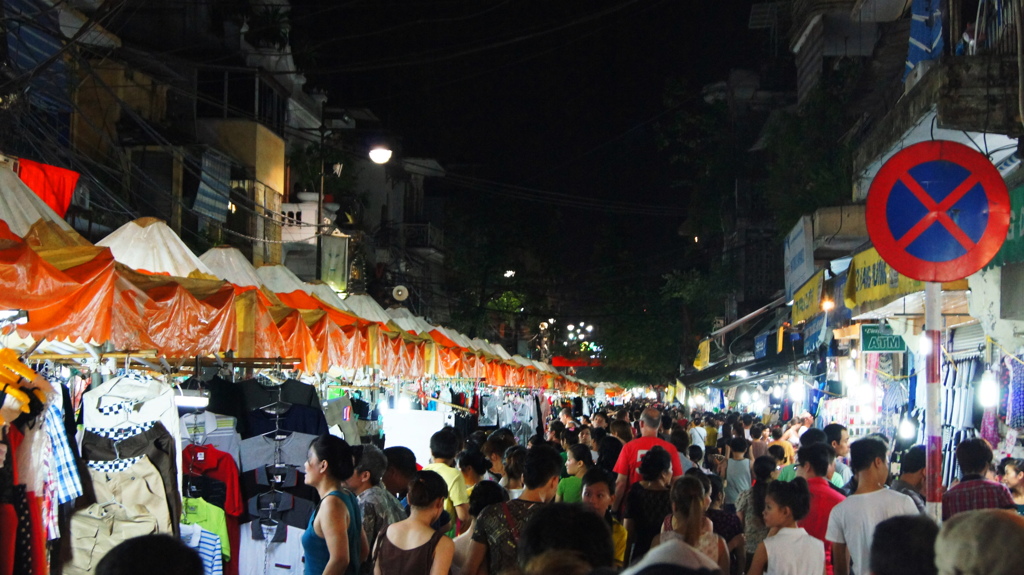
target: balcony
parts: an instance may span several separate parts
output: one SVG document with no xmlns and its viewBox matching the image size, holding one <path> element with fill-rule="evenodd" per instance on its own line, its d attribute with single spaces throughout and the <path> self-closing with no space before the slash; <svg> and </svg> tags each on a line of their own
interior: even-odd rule
<svg viewBox="0 0 1024 575">
<path fill-rule="evenodd" d="M 433 250 L 439 253 L 443 250 L 443 231 L 428 222 L 421 224 L 402 224 L 401 228 L 405 239 L 405 244 L 408 249 Z"/>
</svg>

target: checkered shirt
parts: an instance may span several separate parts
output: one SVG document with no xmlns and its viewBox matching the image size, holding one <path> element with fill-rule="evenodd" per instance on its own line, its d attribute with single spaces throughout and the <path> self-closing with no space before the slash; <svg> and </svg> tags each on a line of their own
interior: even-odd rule
<svg viewBox="0 0 1024 575">
<path fill-rule="evenodd" d="M 956 514 L 961 512 L 984 509 L 1015 509 L 1015 504 L 1007 487 L 999 483 L 979 478 L 965 477 L 960 483 L 947 491 L 942 497 L 942 513 L 944 521 Z"/>
<path fill-rule="evenodd" d="M 61 504 L 70 502 L 83 495 L 83 489 L 73 453 L 68 442 L 64 425 L 62 409 L 53 401 L 45 412 L 44 428 L 51 446 L 53 460 L 49 462 L 48 474 L 56 484 L 57 502 Z"/>
</svg>

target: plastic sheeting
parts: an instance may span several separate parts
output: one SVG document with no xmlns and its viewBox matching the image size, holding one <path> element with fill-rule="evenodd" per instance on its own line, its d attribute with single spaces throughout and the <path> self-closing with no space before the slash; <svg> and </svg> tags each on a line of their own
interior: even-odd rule
<svg viewBox="0 0 1024 575">
<path fill-rule="evenodd" d="M 13 170 L 0 166 L 0 219 L 6 222 L 9 230 L 31 244 L 29 237 L 33 227 L 39 222 L 49 225 L 59 233 L 72 238 L 78 246 L 87 243 L 74 229 L 25 184 Z"/>
<path fill-rule="evenodd" d="M 194 255 L 176 234 L 163 221 L 153 218 L 141 218 L 122 226 L 96 244 L 100 246 L 109 247 L 117 261 L 139 272 L 185 278 L 191 277 L 212 279 L 216 277 L 206 265 Z"/>
<path fill-rule="evenodd" d="M 209 250 L 200 256 L 199 260 L 205 264 L 214 276 L 238 286 L 247 287 L 259 287 L 263 285 L 261 280 L 254 267 L 237 248 L 226 246 L 220 246 Z"/>
</svg>

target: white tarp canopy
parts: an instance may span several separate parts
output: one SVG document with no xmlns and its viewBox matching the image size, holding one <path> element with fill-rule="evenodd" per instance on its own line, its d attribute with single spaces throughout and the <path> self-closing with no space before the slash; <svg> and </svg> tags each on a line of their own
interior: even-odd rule
<svg viewBox="0 0 1024 575">
<path fill-rule="evenodd" d="M 326 284 L 320 283 L 306 283 L 307 291 L 316 297 L 321 301 L 332 307 L 341 311 L 351 311 L 337 293 Z"/>
<path fill-rule="evenodd" d="M 414 315 L 411 311 L 403 307 L 398 307 L 385 310 L 388 315 L 401 329 L 417 334 L 428 333 L 436 329 L 436 327 L 432 325 L 422 318 Z"/>
<path fill-rule="evenodd" d="M 368 295 L 364 294 L 357 294 L 355 295 L 349 295 L 344 301 L 348 309 L 357 316 L 366 320 L 386 324 L 392 319 L 379 304 Z"/>
<path fill-rule="evenodd" d="M 65 232 L 77 236 L 77 232 L 51 208 L 9 168 L 0 167 L 0 218 L 7 223 L 11 231 L 21 237 L 25 237 L 33 225 L 41 220 L 46 223 L 55 225 Z"/>
<path fill-rule="evenodd" d="M 115 260 L 133 269 L 151 273 L 168 274 L 175 277 L 188 277 L 196 272 L 215 277 L 206 264 L 201 261 L 163 221 L 153 218 L 141 218 L 122 226 L 95 245 L 110 248 Z"/>
<path fill-rule="evenodd" d="M 246 257 L 237 248 L 226 246 L 221 246 L 209 250 L 199 258 L 212 272 L 218 278 L 239 286 L 250 287 L 261 287 L 263 283 L 256 270 Z"/>
<path fill-rule="evenodd" d="M 301 291 L 307 293 L 311 293 L 309 286 L 305 284 L 289 269 L 283 265 L 262 265 L 254 271 L 262 282 L 262 285 L 272 292 L 286 294 Z"/>
</svg>

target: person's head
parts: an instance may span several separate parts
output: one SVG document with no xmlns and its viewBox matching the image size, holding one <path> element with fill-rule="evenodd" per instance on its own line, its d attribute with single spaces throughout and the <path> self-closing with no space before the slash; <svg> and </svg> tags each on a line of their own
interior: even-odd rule
<svg viewBox="0 0 1024 575">
<path fill-rule="evenodd" d="M 355 463 L 355 469 L 351 476 L 346 482 L 349 488 L 358 494 L 380 483 L 388 467 L 388 459 L 382 450 L 374 445 L 368 444 L 352 447 Z"/>
<path fill-rule="evenodd" d="M 166 534 L 152 534 L 132 538 L 124 541 L 112 548 L 98 563 L 95 570 L 95 575 L 135 575 L 141 573 L 152 575 L 204 575 L 204 566 L 200 555 L 177 538 Z"/>
<path fill-rule="evenodd" d="M 703 452 L 704 450 L 698 445 L 691 445 L 687 451 L 687 455 L 690 460 L 695 464 L 699 464 L 702 459 L 704 454 Z"/>
<path fill-rule="evenodd" d="M 649 409 L 644 409 L 640 416 L 640 435 L 647 437 L 655 436 L 662 427 L 662 413 L 656 409 L 651 408 Z"/>
<path fill-rule="evenodd" d="M 814 419 L 812 415 L 807 411 L 803 411 L 799 417 L 801 424 L 809 428 L 813 423 Z"/>
<path fill-rule="evenodd" d="M 870 437 L 866 437 L 853 442 L 850 446 L 850 468 L 857 477 L 859 483 L 882 485 L 888 479 L 888 469 L 886 461 L 887 453 L 887 446 L 880 440 Z"/>
<path fill-rule="evenodd" d="M 704 476 L 710 481 L 710 488 L 709 492 L 712 506 L 717 508 L 724 503 L 724 480 L 716 474 L 706 475 Z"/>
<path fill-rule="evenodd" d="M 608 426 L 608 421 L 607 417 L 604 412 L 598 412 L 593 415 L 592 420 L 594 427 L 598 428 L 602 428 L 606 429 Z"/>
<path fill-rule="evenodd" d="M 801 476 L 789 481 L 774 481 L 769 484 L 766 499 L 765 509 L 763 515 L 765 525 L 770 528 L 789 526 L 802 519 L 809 513 L 811 500 L 807 482 Z"/>
<path fill-rule="evenodd" d="M 939 575 L 1018 575 L 1024 562 L 1024 517 L 1004 510 L 986 509 L 959 513 L 944 522 L 935 543 L 935 562 Z"/>
<path fill-rule="evenodd" d="M 597 451 L 601 441 L 607 436 L 607 431 L 603 428 L 591 428 L 590 431 L 590 436 L 591 440 L 589 445 L 592 450 Z"/>
<path fill-rule="evenodd" d="M 534 434 L 528 439 L 526 447 L 531 448 L 535 446 L 543 444 L 546 440 L 544 435 L 540 434 Z"/>
<path fill-rule="evenodd" d="M 467 482 L 467 485 L 475 484 L 491 467 L 491 461 L 479 450 L 474 449 L 461 451 L 457 457 L 457 467 L 462 473 Z"/>
<path fill-rule="evenodd" d="M 754 441 L 758 441 L 764 439 L 764 433 L 766 428 L 764 424 L 758 422 L 751 425 L 751 437 Z"/>
<path fill-rule="evenodd" d="M 447 482 L 435 471 L 423 470 L 415 473 L 408 487 L 408 502 L 411 508 L 418 511 L 426 511 L 433 515 L 431 522 L 436 521 L 440 516 L 444 508 L 444 501 L 448 496 Z"/>
<path fill-rule="evenodd" d="M 526 489 L 538 492 L 544 502 L 549 501 L 554 498 L 563 465 L 559 454 L 552 447 L 542 445 L 528 450 L 526 455 L 523 479 Z"/>
<path fill-rule="evenodd" d="M 771 428 L 770 434 L 773 441 L 777 441 L 781 440 L 784 434 L 782 428 L 778 426 L 775 426 Z"/>
<path fill-rule="evenodd" d="M 676 427 L 670 432 L 669 441 L 676 449 L 679 454 L 686 454 L 688 449 L 690 446 L 690 440 L 689 433 L 683 428 Z"/>
<path fill-rule="evenodd" d="M 672 464 L 671 457 L 667 451 L 659 446 L 654 446 L 642 457 L 638 470 L 642 479 L 648 481 L 656 481 L 661 479 L 667 482 L 671 480 L 672 468 Z"/>
<path fill-rule="evenodd" d="M 602 516 L 608 511 L 613 501 L 614 496 L 615 482 L 611 474 L 598 467 L 594 467 L 587 471 L 582 478 L 582 502 Z"/>
<path fill-rule="evenodd" d="M 566 429 L 566 425 L 560 421 L 556 420 L 551 422 L 548 427 L 548 441 L 556 442 L 560 440 L 561 435 Z"/>
<path fill-rule="evenodd" d="M 785 465 L 787 459 L 785 449 L 782 445 L 770 445 L 768 448 L 767 453 L 776 460 L 778 466 Z"/>
<path fill-rule="evenodd" d="M 605 436 L 598 445 L 598 458 L 597 465 L 605 469 L 606 471 L 611 472 L 616 462 L 623 447 L 623 443 L 617 438 L 610 436 Z"/>
<path fill-rule="evenodd" d="M 955 452 L 957 460 L 963 475 L 983 475 L 988 471 L 993 459 L 993 452 L 991 447 L 987 441 L 981 438 L 973 438 L 961 442 L 957 447 Z"/>
<path fill-rule="evenodd" d="M 685 475 L 674 482 L 671 489 L 670 496 L 673 514 L 676 519 L 676 524 L 680 526 L 683 537 L 688 544 L 696 546 L 700 538 L 703 526 L 704 512 L 708 508 L 710 495 L 698 479 L 691 475 Z"/>
<path fill-rule="evenodd" d="M 510 434 L 504 434 L 498 435 L 495 431 L 484 443 L 481 447 L 480 451 L 490 462 L 492 472 L 501 475 L 505 474 L 503 459 L 505 451 L 516 444 L 514 437 Z"/>
<path fill-rule="evenodd" d="M 565 467 L 569 475 L 576 475 L 584 473 L 594 465 L 591 452 L 588 447 L 582 444 L 575 444 L 570 447 L 567 452 L 567 458 L 565 463 Z"/>
<path fill-rule="evenodd" d="M 816 428 L 808 428 L 800 437 L 799 443 L 801 447 L 812 445 L 816 443 L 828 443 L 827 436 L 823 430 Z"/>
<path fill-rule="evenodd" d="M 611 423 L 609 428 L 611 435 L 618 438 L 624 443 L 631 441 L 633 438 L 632 429 L 627 421 L 617 419 Z"/>
<path fill-rule="evenodd" d="M 556 551 L 564 555 L 572 555 L 589 563 L 592 568 L 610 567 L 614 560 L 611 532 L 603 517 L 595 513 L 585 505 L 564 503 L 555 503 L 541 506 L 523 526 L 517 547 L 520 567 L 525 569 L 532 559 L 547 551 Z"/>
<path fill-rule="evenodd" d="M 566 425 L 573 420 L 572 414 L 571 410 L 567 408 L 563 408 L 559 414 L 559 421 L 565 425 Z"/>
<path fill-rule="evenodd" d="M 742 423 L 745 428 L 752 428 L 753 420 L 753 415 L 749 413 L 743 415 L 741 419 Z"/>
<path fill-rule="evenodd" d="M 748 442 L 742 434 L 738 434 L 729 441 L 729 446 L 731 450 L 731 454 L 733 458 L 742 458 L 742 456 L 746 451 L 749 446 Z"/>
<path fill-rule="evenodd" d="M 453 461 L 459 450 L 461 443 L 457 434 L 453 428 L 446 427 L 434 433 L 431 437 L 429 445 L 432 457 L 436 461 Z"/>
<path fill-rule="evenodd" d="M 331 483 L 344 482 L 353 474 L 354 468 L 352 450 L 348 443 L 339 437 L 324 434 L 318 437 L 312 441 L 308 449 L 305 465 L 305 483 L 314 486 L 324 483 Z"/>
<path fill-rule="evenodd" d="M 778 474 L 779 467 L 775 458 L 770 455 L 763 455 L 754 460 L 752 469 L 754 478 L 757 483 L 766 483 L 775 479 Z"/>
<path fill-rule="evenodd" d="M 409 448 L 402 446 L 387 447 L 383 452 L 387 459 L 387 468 L 383 476 L 383 482 L 388 492 L 395 494 L 401 494 L 406 492 L 408 484 L 417 470 L 415 455 Z"/>
<path fill-rule="evenodd" d="M 803 470 L 804 476 L 809 478 L 818 477 L 827 479 L 831 478 L 835 457 L 835 452 L 829 445 L 822 443 L 818 443 L 800 448 L 797 454 L 800 468 Z"/>
<path fill-rule="evenodd" d="M 1012 491 L 1024 490 L 1024 459 L 1009 459 L 1004 466 L 1004 472 L 1002 482 Z"/>
<path fill-rule="evenodd" d="M 926 448 L 922 445 L 915 445 L 908 449 L 903 455 L 901 459 L 900 472 L 901 472 L 900 479 L 918 489 L 922 487 L 924 483 L 926 470 Z"/>
<path fill-rule="evenodd" d="M 873 575 L 936 575 L 937 571 L 935 564 L 935 543 L 940 529 L 933 520 L 924 515 L 895 516 L 876 525 L 870 549 L 870 570 Z"/>
<path fill-rule="evenodd" d="M 579 443 L 579 431 L 574 429 L 565 429 L 560 436 L 560 440 L 563 450 L 567 450 L 571 446 Z"/>
<path fill-rule="evenodd" d="M 583 427 L 578 430 L 578 442 L 590 448 L 592 439 L 591 430 L 589 427 Z"/>
<path fill-rule="evenodd" d="M 522 446 L 516 445 L 507 449 L 504 455 L 503 462 L 508 478 L 517 481 L 522 481 L 525 471 L 525 465 L 528 449 Z"/>
<path fill-rule="evenodd" d="M 833 423 L 828 425 L 823 429 L 828 443 L 833 449 L 837 457 L 846 457 L 849 453 L 849 442 L 850 436 L 846 427 L 837 423 Z"/>
<path fill-rule="evenodd" d="M 508 494 L 506 490 L 500 486 L 497 482 L 486 480 L 476 484 L 469 496 L 469 514 L 474 517 L 478 516 L 481 511 L 486 507 L 492 504 L 508 501 Z"/>
</svg>

